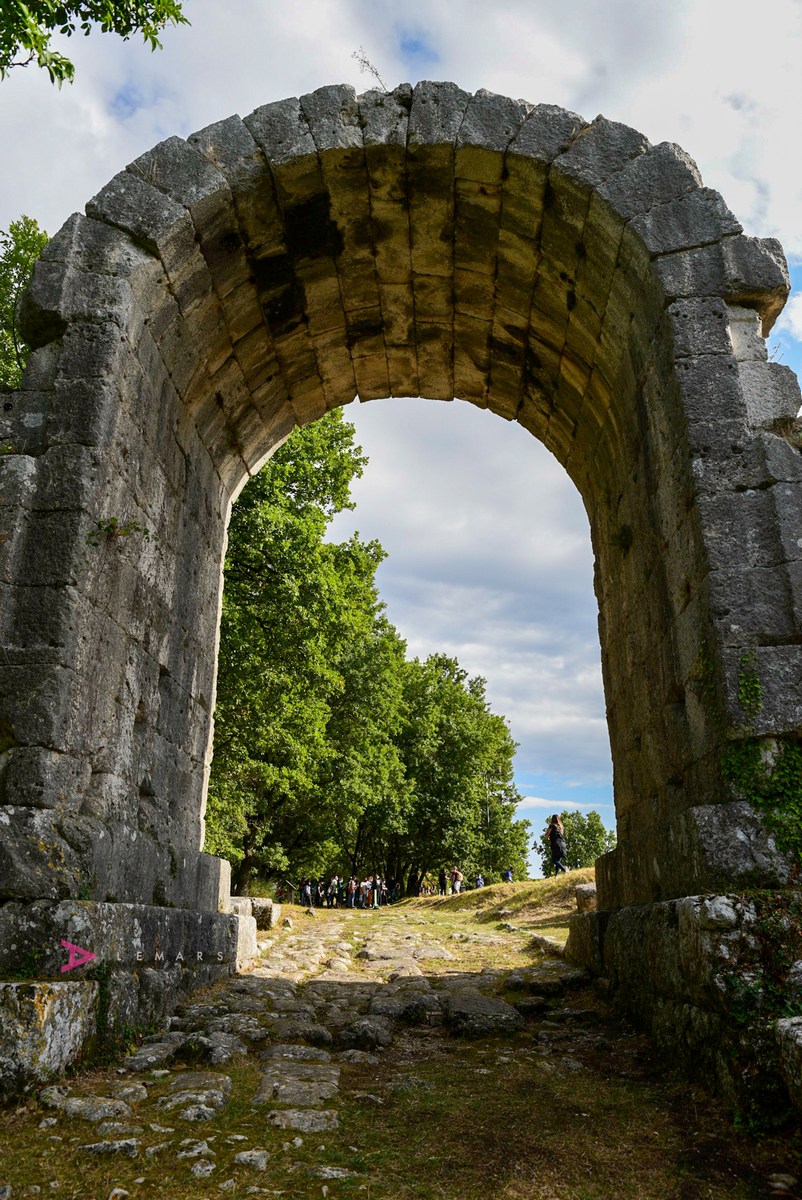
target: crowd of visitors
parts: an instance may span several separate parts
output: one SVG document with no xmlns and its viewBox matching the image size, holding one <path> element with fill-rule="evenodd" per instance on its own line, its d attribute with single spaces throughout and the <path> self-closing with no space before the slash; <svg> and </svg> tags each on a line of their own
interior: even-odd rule
<svg viewBox="0 0 802 1200">
<path fill-rule="evenodd" d="M 295 899 L 296 889 L 299 903 L 305 907 L 318 907 L 379 908 L 383 905 L 394 903 L 401 898 L 402 892 L 401 880 L 383 877 L 376 873 L 361 879 L 352 874 L 349 878 L 335 874 L 328 879 L 321 877 L 316 880 L 308 878 L 302 880 L 298 889 L 286 882 L 279 886 L 285 899 Z M 439 870 L 436 885 L 431 876 L 425 875 L 418 880 L 410 878 L 410 893 L 417 896 L 460 894 L 466 878 L 455 863 L 449 870 L 444 867 Z M 485 879 L 482 873 L 477 873 L 474 884 L 476 888 L 485 887 Z M 512 870 L 508 868 L 503 874 L 504 880 L 512 881 Z"/>
<path fill-rule="evenodd" d="M 328 880 L 323 876 L 316 880 L 304 878 L 297 889 L 286 880 L 278 886 L 277 893 L 282 898 L 293 901 L 297 893 L 298 902 L 305 907 L 321 907 L 376 908 L 396 902 L 403 894 L 401 881 L 375 873 L 361 879 L 352 874 L 349 879 L 334 873 Z M 428 874 L 419 878 L 411 876 L 409 882 L 409 893 L 416 896 L 460 894 L 466 879 L 457 864 L 453 864 L 449 870 L 445 867 L 440 867 L 436 883 Z M 487 882 L 480 871 L 475 877 L 474 888 L 483 888 Z M 502 872 L 502 881 L 513 882 L 513 872 L 510 867 Z"/>
<path fill-rule="evenodd" d="M 320 907 L 377 908 L 400 899 L 400 882 L 392 878 L 384 878 L 376 873 L 361 879 L 352 874 L 347 880 L 344 876 L 334 875 L 327 881 L 324 876 L 316 881 L 307 878 L 302 881 L 300 887 L 300 903 L 305 907 Z"/>
</svg>

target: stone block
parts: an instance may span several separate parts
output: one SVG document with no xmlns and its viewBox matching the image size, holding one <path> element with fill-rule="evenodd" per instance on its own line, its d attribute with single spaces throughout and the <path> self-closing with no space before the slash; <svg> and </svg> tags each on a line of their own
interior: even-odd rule
<svg viewBox="0 0 802 1200">
<path fill-rule="evenodd" d="M 777 1039 L 779 1047 L 781 1071 L 791 1099 L 798 1111 L 802 1114 L 802 1017 L 781 1018 L 776 1025 Z"/>
<path fill-rule="evenodd" d="M 583 913 L 595 911 L 597 906 L 597 892 L 595 883 L 577 885 L 575 889 L 575 894 L 577 909 L 578 913 Z"/>
<path fill-rule="evenodd" d="M 232 193 L 234 206 L 245 243 L 252 253 L 260 255 L 281 252 L 284 248 L 277 208 L 270 173 L 261 150 L 250 131 L 240 117 L 234 116 L 208 126 L 189 137 L 188 143 L 197 148 L 227 180 Z"/>
<path fill-rule="evenodd" d="M 722 238 L 742 232 L 742 227 L 727 207 L 719 193 L 707 188 L 696 188 L 688 194 L 653 207 L 644 215 L 634 217 L 630 223 L 652 256 L 719 242 Z"/>
<path fill-rule="evenodd" d="M 770 736 L 785 733 L 795 735 L 802 724 L 802 646 L 794 645 L 756 646 L 749 655 L 748 668 L 754 672 L 760 683 L 761 702 L 759 712 L 753 715 L 750 732 L 756 735 Z M 734 730 L 743 731 L 745 724 L 745 715 L 738 702 L 739 679 L 744 669 L 744 656 L 748 648 L 742 647 L 725 650 L 724 655 L 726 699 L 729 719 Z"/>
<path fill-rule="evenodd" d="M 192 260 L 197 250 L 193 225 L 189 214 L 184 207 L 130 171 L 124 171 L 115 176 L 85 207 L 88 216 L 129 233 L 138 244 L 161 258 L 166 270 L 184 270 L 187 262 Z"/>
<path fill-rule="evenodd" d="M 732 803 L 696 806 L 673 818 L 666 831 L 668 853 L 678 879 L 676 895 L 695 890 L 712 892 L 735 888 L 781 888 L 788 885 L 792 868 L 792 855 L 779 850 L 774 837 L 768 832 L 759 815 L 745 800 Z"/>
<path fill-rule="evenodd" d="M 786 262 L 780 244 L 773 239 L 757 239 L 735 234 L 715 244 L 664 255 L 654 260 L 651 270 L 668 299 L 695 296 L 716 295 L 735 305 L 756 309 L 761 314 L 763 335 L 767 336 L 785 303 L 790 288 Z"/>
<path fill-rule="evenodd" d="M 759 314 L 754 310 L 736 305 L 727 305 L 727 313 L 729 321 L 729 332 L 733 355 L 738 362 L 753 361 L 767 361 L 767 346 L 761 332 L 761 324 Z"/>
<path fill-rule="evenodd" d="M 278 166 L 311 156 L 317 157 L 317 149 L 302 110 L 300 102 L 297 98 L 289 98 L 262 106 L 245 118 L 244 123 L 270 162 Z"/>
<path fill-rule="evenodd" d="M 718 296 L 675 300 L 669 307 L 667 313 L 673 337 L 675 357 L 680 358 L 695 358 L 703 355 L 718 354 L 735 355 L 730 334 L 731 309 Z M 750 313 L 751 317 L 756 318 L 756 314 Z"/>
<path fill-rule="evenodd" d="M 239 917 L 250 917 L 254 916 L 251 897 L 244 897 L 232 896 L 228 898 L 225 910 Z"/>
<path fill-rule="evenodd" d="M 85 1041 L 96 1032 L 98 983 L 86 981 L 64 981 L 43 983 L 16 983 L 0 982 L 0 1099 L 8 1100 L 27 1087 L 47 1081 L 59 1075 L 78 1058 Z"/>
<path fill-rule="evenodd" d="M 773 429 L 776 421 L 795 420 L 802 404 L 799 381 L 792 369 L 780 363 L 752 360 L 739 362 L 738 369 L 739 380 L 745 401 L 748 420 L 753 428 Z"/>
<path fill-rule="evenodd" d="M 201 241 L 219 232 L 222 226 L 233 229 L 230 220 L 233 202 L 227 180 L 198 149 L 175 135 L 163 141 L 130 164 L 127 170 L 187 209 Z"/>
<path fill-rule="evenodd" d="M 426 82 L 419 83 L 414 87 L 408 125 L 408 150 L 414 154 L 420 147 L 454 144 L 471 97 L 454 83 Z"/>
<path fill-rule="evenodd" d="M 570 915 L 569 921 L 569 934 L 565 949 L 565 955 L 571 962 L 587 969 L 597 976 L 602 974 L 604 965 L 603 950 L 604 931 L 610 914 L 606 912 L 583 912 Z"/>
<path fill-rule="evenodd" d="M 591 124 L 580 131 L 565 151 L 556 158 L 552 166 L 552 172 L 556 180 L 566 180 L 582 190 L 596 189 L 613 177 L 631 161 L 644 153 L 650 146 L 645 137 L 629 127 L 599 116 Z"/>
<path fill-rule="evenodd" d="M 277 926 L 281 918 L 282 912 L 282 906 L 268 898 L 256 898 L 252 899 L 252 913 L 257 923 L 257 930 L 268 930 Z"/>
<path fill-rule="evenodd" d="M 586 121 L 576 113 L 549 104 L 538 104 L 531 109 L 508 147 L 508 155 L 529 159 L 546 167 L 560 155 L 566 152 L 576 137 L 588 126 Z M 511 161 L 510 170 L 514 169 Z"/>
<path fill-rule="evenodd" d="M 705 547 L 712 569 L 727 570 L 735 559 L 742 568 L 756 567 L 771 568 L 782 562 L 784 557 L 777 527 L 776 514 L 771 493 L 774 489 L 755 491 L 747 491 L 716 496 L 699 496 L 698 503 Z"/>
<path fill-rule="evenodd" d="M 501 184 L 504 177 L 504 156 L 507 148 L 514 139 L 533 106 L 519 100 L 514 100 L 480 89 L 469 101 L 456 137 L 455 171 L 457 179 L 470 180 L 485 184 Z"/>
<path fill-rule="evenodd" d="M 12 901 L 0 907 L 0 969 L 9 974 L 27 966 L 34 978 L 60 977 L 69 956 L 61 944 L 62 939 L 94 954 L 94 960 L 73 969 L 79 978 L 90 978 L 99 965 L 126 972 L 177 968 L 183 972 L 202 967 L 233 969 L 237 956 L 240 919 L 228 914 L 195 911 L 144 904 L 104 903 L 74 900 L 55 902 L 41 900 L 28 903 Z"/>
<path fill-rule="evenodd" d="M 412 102 L 413 88 L 408 84 L 401 84 L 390 92 L 385 92 L 378 89 L 371 89 L 357 97 L 364 147 L 371 147 L 396 147 L 406 149 L 409 113 Z M 376 156 L 372 161 L 383 161 Z"/>
<path fill-rule="evenodd" d="M 92 770 L 86 759 L 41 747 L 15 746 L 0 755 L 0 792 L 4 802 L 27 807 L 74 811 L 80 806 Z"/>
<path fill-rule="evenodd" d="M 234 917 L 236 922 L 237 932 L 236 961 L 238 970 L 242 970 L 248 967 L 258 955 L 257 936 L 257 924 L 254 916 L 238 915 Z"/>
<path fill-rule="evenodd" d="M 711 615 L 716 622 L 721 642 L 737 648 L 742 654 L 744 643 L 789 640 L 796 633 L 791 586 L 787 570 L 782 567 L 737 567 L 730 570 L 720 569 L 711 571 L 708 578 Z"/>
<path fill-rule="evenodd" d="M 664 142 L 649 148 L 643 153 L 625 164 L 621 170 L 599 188 L 599 194 L 624 221 L 649 212 L 656 207 L 677 199 L 702 186 L 702 179 L 696 164 L 685 151 L 673 143 Z"/>
<path fill-rule="evenodd" d="M 356 93 L 352 87 L 343 84 L 325 86 L 300 97 L 300 106 L 319 154 L 332 150 L 354 149 L 361 152 L 363 148 L 359 109 Z"/>
</svg>

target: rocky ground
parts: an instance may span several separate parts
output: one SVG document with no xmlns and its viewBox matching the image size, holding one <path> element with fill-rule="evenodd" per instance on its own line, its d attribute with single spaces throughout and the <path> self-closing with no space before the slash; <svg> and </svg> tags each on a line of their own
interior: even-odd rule
<svg viewBox="0 0 802 1200">
<path fill-rule="evenodd" d="M 42 1195 L 96 1200 L 160 1197 L 176 1200 L 246 1196 L 410 1198 L 562 1197 L 583 1200 L 611 1196 L 686 1200 L 796 1195 L 799 1170 L 794 1134 L 759 1140 L 734 1132 L 730 1120 L 703 1093 L 672 1077 L 645 1040 L 607 1011 L 582 972 L 532 945 L 537 923 L 497 908 L 478 912 L 463 898 L 369 912 L 291 910 L 290 924 L 262 941 L 259 964 L 250 972 L 197 996 L 117 1066 L 44 1088 L 36 1099 L 0 1117 L 0 1199 Z"/>
</svg>

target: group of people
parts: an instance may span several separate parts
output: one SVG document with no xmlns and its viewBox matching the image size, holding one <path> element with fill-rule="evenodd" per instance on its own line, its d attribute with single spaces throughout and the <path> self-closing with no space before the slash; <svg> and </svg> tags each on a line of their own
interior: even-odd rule
<svg viewBox="0 0 802 1200">
<path fill-rule="evenodd" d="M 348 880 L 336 874 L 327 881 L 323 876 L 315 882 L 307 878 L 302 881 L 300 887 L 300 904 L 305 907 L 317 907 L 380 908 L 382 905 L 395 902 L 399 897 L 399 885 L 397 881 L 381 877 L 377 872 L 360 880 L 353 873 Z"/>
<path fill-rule="evenodd" d="M 304 879 L 300 886 L 300 903 L 306 907 L 320 907 L 377 908 L 400 899 L 400 881 L 382 878 L 377 872 L 360 880 L 353 874 L 347 879 L 336 874 L 327 881 L 324 876 L 316 881 Z M 566 845 L 563 825 L 558 814 L 553 814 L 548 823 L 546 833 L 549 843 L 555 874 L 568 871 Z M 464 875 L 455 863 L 449 871 L 444 867 L 439 869 L 437 886 L 439 895 L 459 895 L 463 887 Z M 434 886 L 428 878 L 424 877 L 414 892 L 419 895 L 434 894 Z M 503 882 L 513 882 L 512 868 L 506 868 L 502 875 Z M 477 873 L 474 887 L 480 888 L 486 886 L 483 874 Z"/>
</svg>

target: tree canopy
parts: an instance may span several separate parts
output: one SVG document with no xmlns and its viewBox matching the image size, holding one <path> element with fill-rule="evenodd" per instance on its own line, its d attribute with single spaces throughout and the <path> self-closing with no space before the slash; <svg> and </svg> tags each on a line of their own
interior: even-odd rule
<svg viewBox="0 0 802 1200">
<path fill-rule="evenodd" d="M 19 300 L 29 281 L 35 263 L 50 239 L 33 218 L 23 215 L 16 221 L 11 221 L 8 232 L 0 230 L 0 390 L 12 390 L 19 385 L 29 349 L 19 334 L 17 318 Z"/>
<path fill-rule="evenodd" d="M 52 47 L 54 34 L 70 37 L 79 32 L 88 35 L 94 26 L 105 32 L 113 32 L 126 39 L 138 32 L 153 50 L 161 46 L 158 35 L 169 24 L 187 24 L 179 0 L 82 0 L 64 3 L 53 0 L 10 0 L 0 6 L 0 80 L 13 69 L 35 63 L 48 72 L 51 80 L 59 85 L 74 78 L 74 66 L 70 59 Z"/>
<path fill-rule="evenodd" d="M 504 719 L 490 712 L 482 679 L 470 679 L 455 660 L 436 654 L 425 661 L 407 660 L 405 644 L 388 620 L 374 578 L 385 551 L 376 541 L 326 542 L 326 527 L 337 512 L 351 506 L 350 486 L 367 461 L 353 441 L 354 429 L 338 412 L 295 433 L 243 492 L 233 511 L 225 569 L 213 759 L 207 813 L 207 849 L 231 859 L 238 891 L 255 877 L 373 871 L 414 883 L 447 863 L 458 861 L 466 875 L 481 869 L 488 880 L 508 866 L 524 874 L 528 823 L 514 820 L 518 796 L 511 779 L 514 744 Z"/>
</svg>

